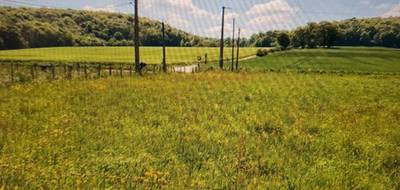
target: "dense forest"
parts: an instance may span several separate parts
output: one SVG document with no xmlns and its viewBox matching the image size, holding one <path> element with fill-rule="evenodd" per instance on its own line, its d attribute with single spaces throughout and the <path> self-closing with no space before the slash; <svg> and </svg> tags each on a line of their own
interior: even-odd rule
<svg viewBox="0 0 400 190">
<path fill-rule="evenodd" d="M 30 8 L 22 8 L 0 7 L 0 49 L 11 49 L 45 47 L 64 46 L 133 46 L 133 19 L 132 15 L 104 12 L 98 12 L 66 9 Z M 331 47 L 336 45 L 353 46 L 379 46 L 400 48 L 400 17 L 385 18 L 351 19 L 341 21 L 310 23 L 290 31 L 268 31 L 255 34 L 247 39 L 242 39 L 241 46 L 269 47 L 274 46 L 302 48 Z M 166 46 L 202 46 L 213 47 L 218 46 L 219 40 L 197 36 L 166 25 Z M 146 46 L 158 46 L 162 44 L 161 23 L 147 18 L 140 19 L 141 32 L 140 44 Z M 225 45 L 229 46 L 231 41 L 228 37 L 225 41 Z"/>
<path fill-rule="evenodd" d="M 133 45 L 133 15 L 102 12 L 84 11 L 67 9 L 29 8 L 22 8 L 0 7 L 0 49 L 11 49 L 62 46 L 124 46 Z M 169 46 L 216 46 L 218 42 L 214 39 L 204 38 L 190 34 L 167 25 L 166 28 L 166 44 Z M 141 37 L 141 45 L 148 46 L 156 46 L 161 45 L 161 23 L 147 18 L 142 18 L 140 21 L 141 29 L 140 33 Z"/>
<path fill-rule="evenodd" d="M 260 47 L 267 47 L 281 45 L 280 40 L 278 40 L 278 36 L 282 36 L 282 34 L 286 34 L 286 38 L 290 38 L 290 46 L 295 47 L 307 48 L 322 47 L 330 47 L 335 45 L 350 46 L 379 46 L 400 48 L 400 17 L 391 17 L 389 18 L 376 18 L 358 19 L 354 18 L 341 21 L 328 22 L 324 21 L 319 23 L 309 23 L 305 26 L 302 26 L 292 31 L 271 31 L 258 33 L 251 36 L 246 45 Z"/>
</svg>

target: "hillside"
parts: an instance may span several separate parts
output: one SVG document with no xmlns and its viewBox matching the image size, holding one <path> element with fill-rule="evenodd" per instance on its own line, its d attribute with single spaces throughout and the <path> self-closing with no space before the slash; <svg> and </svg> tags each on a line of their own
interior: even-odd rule
<svg viewBox="0 0 400 190">
<path fill-rule="evenodd" d="M 124 46 L 133 45 L 133 16 L 126 14 L 122 14 L 65 9 L 31 8 L 22 8 L 0 7 L 0 49 L 10 49 L 65 46 Z M 167 46 L 216 46 L 216 41 L 212 39 L 208 39 L 193 35 L 166 25 L 167 41 Z M 141 45 L 150 46 L 156 46 L 161 45 L 161 23 L 147 18 L 141 18 L 140 22 L 141 28 Z"/>
</svg>

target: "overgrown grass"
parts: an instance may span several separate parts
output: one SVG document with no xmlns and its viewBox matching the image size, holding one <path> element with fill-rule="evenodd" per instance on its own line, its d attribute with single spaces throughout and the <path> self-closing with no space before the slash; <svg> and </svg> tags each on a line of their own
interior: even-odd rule
<svg viewBox="0 0 400 190">
<path fill-rule="evenodd" d="M 60 48 L 40 48 L 30 49 L 14 50 L 0 51 L 0 62 L 21 62 L 25 63 L 29 62 L 58 63 L 117 63 L 132 64 L 134 59 L 134 51 L 132 47 L 62 47 Z M 219 54 L 219 48 L 178 47 L 167 47 L 166 55 L 168 64 L 187 63 L 197 62 L 200 55 L 203 62 L 205 53 L 208 53 L 208 61 L 212 62 L 218 60 Z M 162 51 L 161 47 L 141 47 L 141 61 L 142 61 L 148 64 L 161 64 L 162 60 Z M 257 50 L 256 48 L 243 48 L 240 57 L 247 57 L 255 55 Z M 231 48 L 226 48 L 225 51 L 226 58 L 231 58 Z"/>
<path fill-rule="evenodd" d="M 166 188 L 171 189 L 245 189 L 400 189 L 400 182 L 400 78 L 396 76 L 372 75 L 367 76 L 343 75 L 288 74 L 272 73 L 266 74 L 244 73 L 235 74 L 214 72 L 189 75 L 174 74 L 149 76 L 142 78 L 121 79 L 117 78 L 82 81 L 59 81 L 42 83 L 38 81 L 28 84 L 18 84 L 0 89 L 0 187 L 28 189 L 73 189 L 77 188 L 150 189 Z"/>
<path fill-rule="evenodd" d="M 277 70 L 316 71 L 341 71 L 364 72 L 400 72 L 400 50 L 397 49 L 381 48 L 345 47 L 341 47 L 337 49 L 309 49 L 299 50 L 299 49 L 281 52 L 277 52 L 264 57 L 245 61 L 241 64 L 242 68 L 245 68 L 249 70 L 262 70 L 266 69 Z"/>
</svg>

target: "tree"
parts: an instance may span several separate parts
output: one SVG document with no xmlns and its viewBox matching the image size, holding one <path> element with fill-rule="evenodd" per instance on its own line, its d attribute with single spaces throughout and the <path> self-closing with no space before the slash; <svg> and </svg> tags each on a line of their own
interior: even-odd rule
<svg viewBox="0 0 400 190">
<path fill-rule="evenodd" d="M 316 23 L 308 23 L 306 27 L 305 26 L 305 31 L 307 35 L 305 37 L 305 42 L 308 48 L 314 48 L 316 47 L 318 43 L 317 36 L 318 24 Z"/>
<path fill-rule="evenodd" d="M 272 47 L 274 44 L 276 40 L 276 38 L 279 32 L 275 31 L 269 31 L 265 33 L 260 33 L 252 35 L 250 38 L 249 43 L 256 47 Z"/>
<path fill-rule="evenodd" d="M 293 32 L 291 42 L 293 47 L 299 47 L 304 49 L 306 47 L 306 43 L 307 35 L 305 28 L 301 27 L 299 27 Z"/>
<path fill-rule="evenodd" d="M 339 37 L 339 33 L 336 26 L 333 23 L 327 22 L 326 21 L 324 22 L 319 23 L 318 28 L 316 28 L 317 33 L 316 37 L 319 45 L 323 47 L 331 48 L 338 39 Z"/>
<path fill-rule="evenodd" d="M 400 32 L 398 35 L 397 33 L 396 40 L 396 47 L 399 48 L 400 48 Z"/>
<path fill-rule="evenodd" d="M 277 38 L 277 42 L 279 45 L 280 46 L 284 49 L 287 49 L 290 44 L 291 40 L 290 42 L 290 38 L 288 34 L 288 33 L 285 32 L 281 32 L 278 36 Z"/>
<path fill-rule="evenodd" d="M 122 33 L 120 32 L 115 32 L 113 36 L 114 39 L 120 41 L 124 39 L 124 37 Z"/>
<path fill-rule="evenodd" d="M 5 46 L 4 41 L 2 37 L 0 37 L 0 50 L 6 49 L 5 48 Z"/>
<path fill-rule="evenodd" d="M 397 33 L 396 33 L 392 30 L 388 30 L 390 31 L 385 31 L 381 32 L 379 36 L 378 37 L 378 42 L 382 45 L 388 47 L 396 47 L 396 37 Z"/>
<path fill-rule="evenodd" d="M 16 49 L 23 48 L 27 47 L 27 44 L 21 35 L 20 32 L 19 28 L 18 28 L 14 25 L 8 23 L 2 22 L 0 22 L 0 37 L 2 38 L 3 44 L 1 48 L 4 49 Z"/>
</svg>

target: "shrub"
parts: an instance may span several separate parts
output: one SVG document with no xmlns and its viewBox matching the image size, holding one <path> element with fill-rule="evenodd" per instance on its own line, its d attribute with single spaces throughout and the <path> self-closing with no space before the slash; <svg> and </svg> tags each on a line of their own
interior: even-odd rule
<svg viewBox="0 0 400 190">
<path fill-rule="evenodd" d="M 269 51 L 268 49 L 258 49 L 256 55 L 259 57 L 263 57 L 268 55 Z"/>
</svg>

